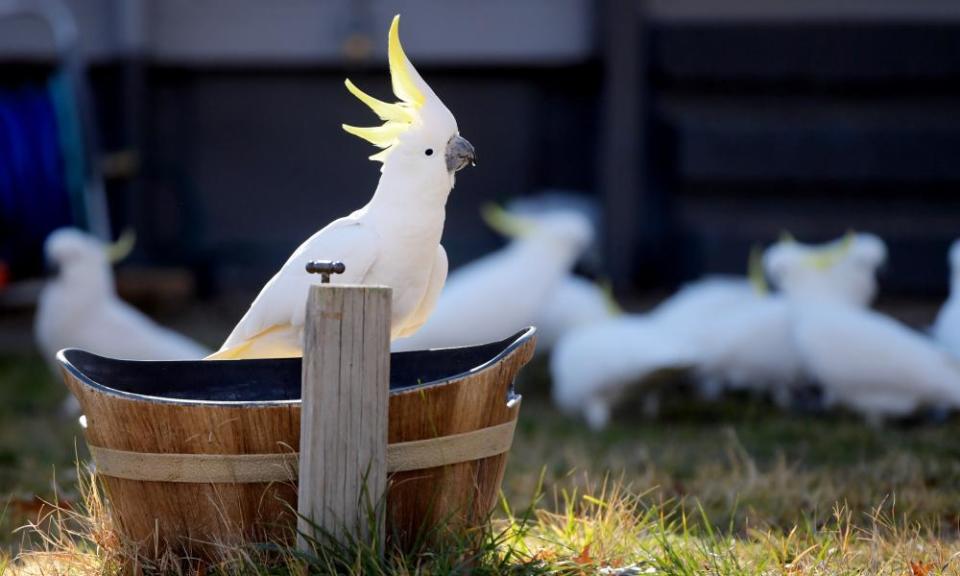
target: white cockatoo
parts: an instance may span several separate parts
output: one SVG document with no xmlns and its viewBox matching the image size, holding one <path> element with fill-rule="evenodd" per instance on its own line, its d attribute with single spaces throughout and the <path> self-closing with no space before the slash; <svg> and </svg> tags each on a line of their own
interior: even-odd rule
<svg viewBox="0 0 960 576">
<path fill-rule="evenodd" d="M 697 325 L 684 331 L 685 337 L 697 351 L 696 374 L 703 393 L 709 397 L 717 396 L 723 389 L 748 389 L 770 393 L 778 403 L 786 404 L 790 387 L 800 380 L 799 362 L 791 338 L 786 300 L 776 294 L 771 294 L 764 275 L 760 247 L 755 247 L 750 253 L 747 278 L 728 284 L 729 295 L 726 300 L 714 303 L 712 310 L 702 310 Z"/>
<path fill-rule="evenodd" d="M 630 316 L 575 331 L 558 342 L 551 363 L 555 401 L 564 411 L 580 411 L 594 427 L 603 426 L 610 412 L 610 406 L 629 386 L 646 382 L 652 374 L 665 369 L 691 369 L 706 394 L 717 394 L 725 387 L 758 389 L 769 392 L 781 404 L 790 400 L 791 386 L 803 381 L 802 363 L 793 338 L 790 301 L 783 295 L 770 292 L 763 275 L 764 262 L 758 250 L 751 253 L 748 277 L 714 276 L 687 285 L 647 314 Z M 803 246 L 793 242 L 780 242 L 799 254 L 796 264 L 790 264 L 792 278 L 800 278 L 799 292 L 830 295 L 842 302 L 867 303 L 875 291 L 874 273 L 886 254 L 881 240 L 865 233 L 819 247 Z M 778 245 L 768 249 L 768 253 L 786 250 Z"/>
<path fill-rule="evenodd" d="M 533 323 L 544 302 L 569 273 L 579 255 L 592 239 L 593 231 L 588 220 L 578 212 L 556 211 L 534 218 L 514 216 L 500 208 L 490 206 L 484 213 L 487 222 L 501 233 L 514 239 L 505 248 L 474 261 L 456 270 L 450 277 L 433 314 L 421 330 L 411 337 L 394 342 L 393 349 L 397 351 L 469 345 L 499 340 Z"/>
<path fill-rule="evenodd" d="M 594 430 L 605 428 L 609 420 L 612 407 L 630 385 L 638 383 L 660 370 L 667 368 L 682 368 L 692 366 L 696 360 L 696 351 L 663 330 L 658 323 L 640 315 L 624 315 L 567 332 L 557 342 L 550 359 L 550 370 L 552 381 L 552 397 L 555 405 L 564 413 L 583 417 Z"/>
<path fill-rule="evenodd" d="M 770 321 L 767 317 L 770 307 L 766 305 L 765 285 L 758 284 L 758 277 L 724 276 L 710 276 L 686 285 L 651 311 L 648 316 L 664 334 L 669 334 L 695 361 L 697 378 L 704 393 L 709 396 L 716 396 L 732 377 L 733 373 L 740 374 L 748 369 L 736 369 L 733 365 L 747 352 L 741 348 L 749 341 L 763 340 Z M 763 342 L 766 348 L 776 347 L 776 342 Z"/>
<path fill-rule="evenodd" d="M 144 360 L 178 360 L 201 359 L 210 352 L 204 347 L 183 336 L 156 324 L 146 316 L 123 301 L 116 294 L 110 261 L 121 257 L 116 250 L 97 239 L 77 229 L 65 228 L 52 232 L 44 244 L 46 260 L 57 272 L 45 285 L 40 295 L 35 321 L 35 338 L 46 359 L 56 371 L 55 356 L 60 349 L 74 347 L 112 358 Z"/>
<path fill-rule="evenodd" d="M 804 369 L 823 389 L 825 404 L 841 405 L 856 411 L 872 421 L 907 415 L 924 406 L 953 407 L 960 405 L 960 364 L 930 339 L 887 316 L 865 308 L 876 292 L 875 271 L 885 258 L 886 250 L 881 240 L 873 235 L 858 235 L 841 241 L 828 249 L 817 249 L 793 243 L 781 243 L 765 255 L 765 267 L 772 282 L 782 290 L 789 302 L 793 338 Z"/>
<path fill-rule="evenodd" d="M 371 108 L 385 124 L 365 129 L 344 125 L 345 130 L 383 149 L 370 159 L 382 162 L 381 177 L 371 200 L 361 209 L 324 227 L 300 246 L 262 290 L 213 359 L 226 359 L 301 356 L 307 295 L 310 286 L 320 279 L 307 273 L 304 266 L 311 260 L 336 260 L 345 263 L 345 272 L 330 279 L 334 283 L 387 285 L 392 288 L 391 340 L 413 334 L 426 322 L 446 281 L 448 260 L 440 242 L 445 220 L 445 206 L 455 179 L 455 173 L 476 159 L 472 145 L 459 135 L 456 119 L 408 61 L 399 41 L 399 16 L 394 18 L 388 36 L 388 56 L 393 92 L 400 102 L 390 104 L 371 97 L 347 80 L 346 89 Z"/>
<path fill-rule="evenodd" d="M 712 347 L 704 349 L 702 362 L 698 367 L 703 375 L 717 379 L 724 386 L 735 389 L 747 388 L 769 392 L 779 404 L 786 405 L 791 399 L 791 391 L 797 385 L 806 381 L 801 360 L 793 336 L 793 320 L 789 298 L 785 293 L 768 294 L 766 290 L 760 290 L 761 295 L 750 306 L 742 306 L 719 317 L 717 328 L 724 338 L 711 340 Z M 782 278 L 778 277 L 779 285 L 784 291 L 809 295 L 819 294 L 858 307 L 866 307 L 876 294 L 876 269 L 885 261 L 886 250 L 882 240 L 871 234 L 849 234 L 840 239 L 820 246 L 803 246 L 788 237 L 767 250 L 768 254 L 788 249 L 803 254 L 788 271 L 781 270 L 779 274 L 791 276 L 793 281 L 784 287 Z M 758 254 L 751 258 L 751 276 L 755 285 L 763 281 L 762 265 Z"/>
<path fill-rule="evenodd" d="M 764 255 L 764 267 L 773 284 L 787 296 L 794 295 L 838 301 L 861 307 L 870 306 L 877 293 L 877 271 L 886 262 L 887 252 L 885 242 L 874 234 L 849 232 L 840 239 L 821 245 L 807 245 L 797 242 L 788 236 L 770 248 Z"/>
<path fill-rule="evenodd" d="M 931 331 L 935 340 L 949 352 L 960 359 L 960 240 L 955 240 L 951 246 L 948 255 L 948 261 L 950 273 L 950 292 L 947 300 L 939 312 Z"/>
<path fill-rule="evenodd" d="M 823 387 L 825 405 L 841 405 L 856 411 L 875 423 L 886 417 L 903 417 L 922 407 L 960 408 L 960 362 L 928 337 L 880 313 L 828 300 L 811 300 L 803 303 L 793 319 L 794 338 L 806 371 Z"/>
<path fill-rule="evenodd" d="M 593 230 L 603 230 L 603 207 L 596 197 L 575 190 L 559 189 L 544 189 L 533 195 L 518 196 L 510 199 L 505 204 L 506 210 L 515 215 L 534 218 L 555 211 L 575 211 L 584 215 L 590 222 Z M 578 260 L 578 266 L 588 273 L 599 274 L 604 268 L 602 239 L 595 234 L 594 240 L 584 249 Z M 538 325 L 537 345 L 538 351 L 542 349 L 543 337 Z"/>
<path fill-rule="evenodd" d="M 537 354 L 548 354 L 564 332 L 618 315 L 622 312 L 615 301 L 609 287 L 569 272 L 543 302 L 533 322 L 537 329 Z M 578 264 L 584 264 L 589 270 L 599 269 L 600 253 L 595 231 L 601 227 L 600 207 L 595 200 L 584 194 L 561 190 L 548 190 L 539 194 L 514 198 L 507 203 L 508 212 L 534 221 L 549 214 L 559 212 L 578 212 L 590 221 L 594 239 L 578 257 Z"/>
<path fill-rule="evenodd" d="M 583 277 L 568 273 L 547 296 L 537 312 L 533 322 L 537 329 L 537 353 L 549 353 L 564 334 L 572 330 L 617 316 L 622 313 L 608 289 Z"/>
</svg>

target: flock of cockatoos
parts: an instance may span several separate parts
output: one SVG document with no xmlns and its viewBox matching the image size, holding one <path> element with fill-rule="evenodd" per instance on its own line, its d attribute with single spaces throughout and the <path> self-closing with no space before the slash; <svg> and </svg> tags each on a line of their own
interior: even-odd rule
<svg viewBox="0 0 960 576">
<path fill-rule="evenodd" d="M 884 241 L 871 234 L 849 234 L 826 245 L 804 245 L 788 237 L 751 256 L 748 277 L 709 277 L 687 285 L 651 311 L 641 314 L 623 314 L 605 289 L 571 272 L 597 235 L 594 223 L 582 211 L 565 208 L 506 210 L 492 205 L 482 213 L 489 226 L 511 240 L 507 246 L 447 275 L 447 257 L 441 244 L 446 202 L 458 171 L 476 160 L 473 148 L 459 133 L 456 120 L 407 59 L 400 45 L 396 17 L 388 34 L 388 57 L 395 103 L 377 100 L 347 81 L 347 88 L 384 122 L 378 127 L 345 129 L 382 149 L 370 159 L 382 162 L 380 182 L 366 206 L 326 226 L 301 245 L 262 290 L 220 349 L 215 353 L 156 324 L 118 298 L 113 287 L 111 247 L 77 230 L 58 230 L 46 240 L 46 258 L 59 270 L 40 295 L 35 337 L 50 362 L 61 348 L 79 347 L 107 356 L 135 359 L 228 359 L 301 356 L 307 288 L 319 280 L 304 269 L 310 259 L 343 260 L 347 271 L 332 282 L 383 284 L 393 287 L 391 340 L 394 351 L 477 344 L 502 339 L 530 324 L 539 328 L 539 351 L 548 354 L 557 408 L 582 417 L 595 429 L 607 425 L 613 405 L 632 387 L 642 386 L 655 374 L 676 368 L 690 373 L 707 397 L 733 388 L 764 391 L 780 404 L 788 405 L 798 389 L 819 386 L 825 406 L 845 406 L 872 420 L 908 415 L 922 408 L 960 408 L 960 289 L 960 242 L 950 250 L 952 292 L 929 334 L 917 332 L 870 308 L 877 291 L 876 271 L 887 259 Z"/>
</svg>

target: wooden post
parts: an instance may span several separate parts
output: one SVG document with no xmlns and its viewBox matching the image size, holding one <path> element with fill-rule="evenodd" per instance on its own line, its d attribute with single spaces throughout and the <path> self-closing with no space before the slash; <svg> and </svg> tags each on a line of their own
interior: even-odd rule
<svg viewBox="0 0 960 576">
<path fill-rule="evenodd" d="M 369 542 L 374 537 L 383 543 L 386 475 L 387 422 L 390 352 L 391 289 L 387 287 L 325 284 L 311 287 L 307 305 L 303 365 L 298 507 L 301 550 L 309 549 L 309 543 L 302 535 L 313 535 L 320 541 L 326 532 L 344 543 L 354 538 Z M 373 521 L 368 513 L 372 510 L 376 515 Z"/>
</svg>

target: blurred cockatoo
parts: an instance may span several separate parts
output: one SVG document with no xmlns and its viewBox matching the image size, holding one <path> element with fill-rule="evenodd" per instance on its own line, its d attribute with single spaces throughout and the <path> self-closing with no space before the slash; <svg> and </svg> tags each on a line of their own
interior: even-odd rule
<svg viewBox="0 0 960 576">
<path fill-rule="evenodd" d="M 876 292 L 875 271 L 885 258 L 886 250 L 881 240 L 873 235 L 857 235 L 846 239 L 825 250 L 784 242 L 765 255 L 765 268 L 773 283 L 781 288 L 789 301 L 793 337 L 805 371 L 822 386 L 827 405 L 843 405 L 860 413 L 872 421 L 908 415 L 923 406 L 960 407 L 960 364 L 930 339 L 879 313 L 865 308 Z M 813 270 L 834 272 L 817 276 Z"/>
<path fill-rule="evenodd" d="M 935 340 L 949 352 L 960 359 L 960 240 L 955 240 L 950 248 L 948 258 L 950 273 L 950 295 L 939 312 L 932 329 L 932 334 Z"/>
<path fill-rule="evenodd" d="M 566 332 L 557 343 L 550 358 L 550 369 L 552 380 L 552 398 L 558 408 L 568 414 L 582 416 L 593 429 L 602 429 L 607 425 L 613 405 L 630 385 L 640 382 L 659 370 L 667 368 L 682 368 L 692 366 L 696 360 L 696 351 L 660 328 L 657 322 L 639 315 L 625 315 Z"/>
<path fill-rule="evenodd" d="M 593 231 L 588 220 L 578 212 L 556 211 L 534 218 L 515 216 L 498 207 L 489 206 L 484 214 L 487 222 L 501 233 L 514 239 L 507 247 L 463 266 L 452 274 L 432 316 L 420 331 L 411 337 L 394 342 L 394 351 L 469 345 L 499 340 L 534 322 L 540 308 L 569 272 L 579 255 L 592 239 Z"/>
<path fill-rule="evenodd" d="M 877 294 L 877 271 L 886 262 L 887 252 L 884 241 L 874 234 L 849 232 L 840 239 L 821 245 L 804 245 L 787 236 L 768 250 L 764 257 L 764 266 L 774 285 L 787 295 L 800 295 L 808 298 L 816 296 L 861 307 L 868 306 Z"/>
<path fill-rule="evenodd" d="M 146 360 L 201 359 L 209 353 L 207 349 L 183 336 L 156 324 L 143 314 L 123 301 L 116 294 L 110 260 L 117 260 L 132 246 L 128 241 L 125 248 L 117 245 L 108 247 L 99 240 L 77 229 L 66 228 L 52 232 L 45 242 L 45 255 L 50 265 L 56 268 L 56 274 L 44 287 L 40 295 L 35 323 L 35 338 L 47 361 L 56 371 L 55 356 L 62 348 L 75 347 L 112 358 Z"/>
<path fill-rule="evenodd" d="M 609 287 L 575 274 L 569 271 L 552 292 L 547 295 L 533 321 L 537 329 L 537 354 L 548 354 L 559 338 L 567 331 L 618 315 L 622 312 L 615 300 Z M 600 207 L 595 200 L 586 195 L 564 190 L 548 190 L 536 195 L 513 198 L 507 204 L 507 212 L 536 222 L 549 214 L 560 212 L 579 212 L 589 221 L 594 239 L 578 256 L 577 265 L 583 265 L 590 270 L 597 270 L 600 266 L 600 248 L 594 232 L 601 227 Z"/>
<path fill-rule="evenodd" d="M 702 348 L 698 371 L 705 381 L 736 389 L 746 388 L 768 391 L 780 405 L 789 403 L 793 386 L 805 381 L 801 360 L 793 339 L 791 308 L 787 295 L 761 289 L 753 302 L 719 314 L 714 327 L 721 337 L 710 339 Z M 840 239 L 820 246 L 804 246 L 787 237 L 767 250 L 768 254 L 790 249 L 802 255 L 777 276 L 778 286 L 785 291 L 806 295 L 815 294 L 845 302 L 850 306 L 866 307 L 876 293 L 876 269 L 884 262 L 886 251 L 883 242 L 874 235 L 849 233 Z M 750 279 L 756 287 L 764 282 L 759 252 L 751 256 Z M 785 287 L 782 283 L 785 275 L 789 277 Z"/>
<path fill-rule="evenodd" d="M 524 217 L 536 218 L 555 211 L 573 211 L 581 213 L 590 221 L 593 230 L 603 230 L 603 207 L 594 196 L 573 190 L 559 189 L 545 189 L 536 194 L 515 197 L 506 202 L 505 207 L 510 213 Z M 579 257 L 577 266 L 591 275 L 601 275 L 604 269 L 602 251 L 603 253 L 602 239 L 595 235 L 593 241 L 587 246 Z M 543 350 L 543 333 L 538 325 L 537 340 L 537 351 Z"/>
<path fill-rule="evenodd" d="M 769 292 L 763 273 L 763 261 L 758 250 L 751 253 L 748 277 L 711 277 L 689 284 L 648 314 L 621 318 L 574 331 L 560 340 L 555 349 L 551 363 L 555 401 L 564 411 L 581 411 L 594 428 L 605 424 L 611 405 L 629 386 L 646 382 L 651 375 L 661 370 L 692 368 L 704 391 L 712 396 L 726 387 L 759 389 L 771 393 L 778 402 L 787 403 L 793 385 L 803 381 L 800 359 L 793 340 L 791 310 L 786 296 Z M 800 245 L 792 241 L 780 242 L 798 255 L 795 263 L 790 263 L 788 277 L 801 279 L 791 288 L 803 293 L 824 294 L 859 306 L 875 288 L 872 278 L 885 253 L 881 240 L 865 234 L 817 247 Z M 783 252 L 779 244 L 767 252 Z"/>
<path fill-rule="evenodd" d="M 757 390 L 770 393 L 780 404 L 787 404 L 790 387 L 800 380 L 800 366 L 791 337 L 787 302 L 782 296 L 770 293 L 762 268 L 762 255 L 758 246 L 750 254 L 747 280 L 752 289 L 706 313 L 700 320 L 701 329 L 692 335 L 697 352 L 696 373 L 703 392 L 708 396 L 714 396 L 724 388 Z"/>
<path fill-rule="evenodd" d="M 391 340 L 413 334 L 424 324 L 433 309 L 447 276 L 447 257 L 440 243 L 445 217 L 445 205 L 455 179 L 455 173 L 476 159 L 472 145 L 459 135 L 456 119 L 408 61 L 399 41 L 399 16 L 394 18 L 388 36 L 388 56 L 393 92 L 400 102 L 390 104 L 371 97 L 347 80 L 347 89 L 369 107 L 385 122 L 380 127 L 360 128 L 344 125 L 343 129 L 383 149 L 370 159 L 382 162 L 381 177 L 371 200 L 363 208 L 326 226 L 301 245 L 262 290 L 213 359 L 226 359 L 301 356 L 306 303 L 309 287 L 319 281 L 304 270 L 309 260 L 340 260 L 346 265 L 345 273 L 331 279 L 335 283 L 390 285 L 392 290 Z"/>
<path fill-rule="evenodd" d="M 795 303 L 793 319 L 793 332 L 798 350 L 806 371 L 822 386 L 826 405 L 843 405 L 860 413 L 872 421 L 908 415 L 921 407 L 960 408 L 960 362 L 929 338 L 876 311 L 854 307 L 834 301 L 813 299 Z"/>
</svg>

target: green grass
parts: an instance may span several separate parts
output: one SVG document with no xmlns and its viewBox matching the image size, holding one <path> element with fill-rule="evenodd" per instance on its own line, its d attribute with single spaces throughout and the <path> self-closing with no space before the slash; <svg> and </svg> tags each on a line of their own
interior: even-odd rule
<svg viewBox="0 0 960 576">
<path fill-rule="evenodd" d="M 383 561 L 365 546 L 341 548 L 318 545 L 312 555 L 265 548 L 224 549 L 222 562 L 204 567 L 206 571 L 265 574 L 301 573 L 305 571 L 375 574 L 585 574 L 601 572 L 631 574 L 957 574 L 960 568 L 960 421 L 956 417 L 939 424 L 918 422 L 873 428 L 846 414 L 787 415 L 760 398 L 740 397 L 713 403 L 698 402 L 688 391 L 666 387 L 659 416 L 644 419 L 636 402 L 626 405 L 608 430 L 598 434 L 552 411 L 544 394 L 543 365 L 534 365 L 520 388 L 525 395 L 521 421 L 504 484 L 504 504 L 484 533 L 447 546 L 403 554 L 389 549 Z M 63 391 L 36 357 L 0 357 L 0 491 L 8 495 L 0 512 L 1 565 L 47 573 L 109 573 L 118 566 L 123 547 L 113 536 L 96 483 L 74 473 L 74 441 L 79 427 L 57 414 Z M 55 467 L 62 509 L 41 508 L 33 496 L 52 499 Z M 31 522 L 35 529 L 12 533 L 13 528 Z M 183 571 L 182 566 L 168 562 L 166 571 Z M 17 553 L 31 552 L 14 563 Z"/>
</svg>

